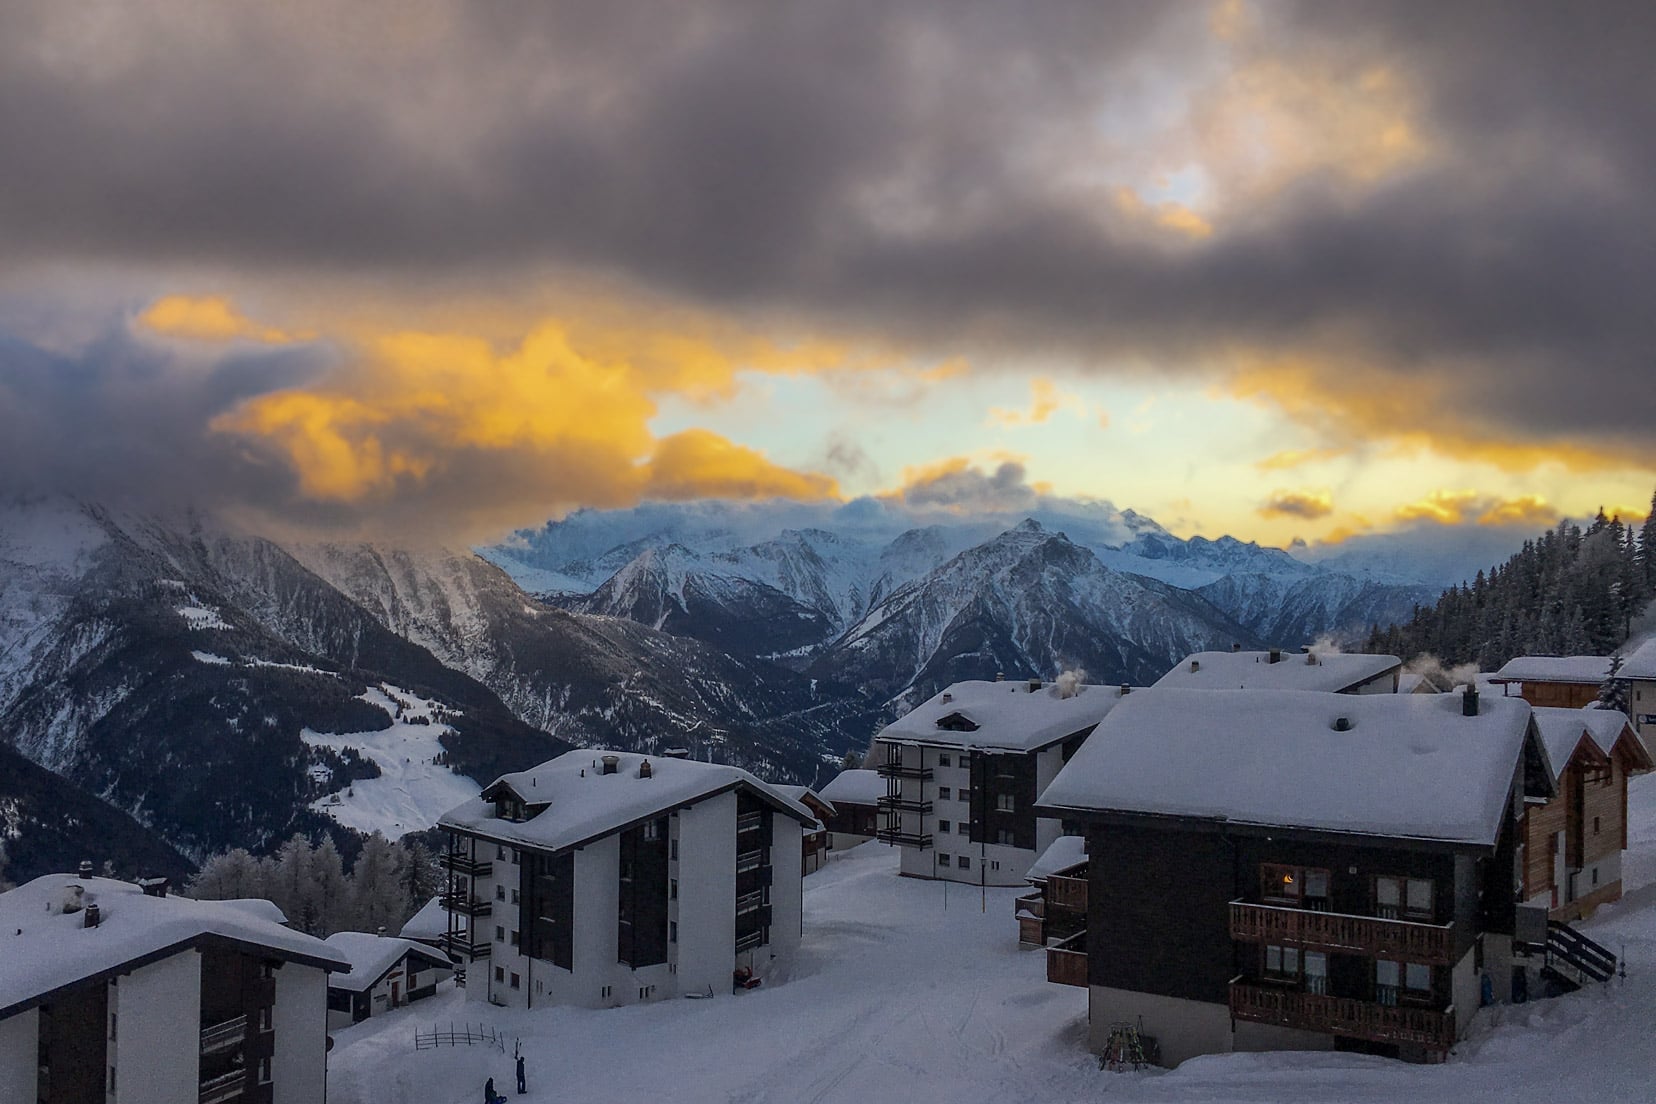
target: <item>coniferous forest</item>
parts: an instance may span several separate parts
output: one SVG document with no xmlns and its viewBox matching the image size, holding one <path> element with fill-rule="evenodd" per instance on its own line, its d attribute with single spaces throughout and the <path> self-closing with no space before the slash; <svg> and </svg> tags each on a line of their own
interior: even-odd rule
<svg viewBox="0 0 1656 1104">
<path fill-rule="evenodd" d="M 1417 606 L 1406 624 L 1372 628 L 1364 650 L 1409 659 L 1429 653 L 1447 667 L 1475 662 L 1483 671 L 1495 670 L 1517 655 L 1610 655 L 1617 651 L 1656 592 L 1656 498 L 1653 494 L 1651 514 L 1637 528 L 1601 511 L 1585 528 L 1567 521 L 1529 541 L 1504 563 L 1444 592 L 1434 606 Z"/>
</svg>

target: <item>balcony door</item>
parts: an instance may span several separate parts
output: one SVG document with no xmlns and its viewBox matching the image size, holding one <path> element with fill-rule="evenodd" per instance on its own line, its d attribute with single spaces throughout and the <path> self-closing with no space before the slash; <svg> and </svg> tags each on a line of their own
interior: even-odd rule
<svg viewBox="0 0 1656 1104">
<path fill-rule="evenodd" d="M 1327 911 L 1329 907 L 1329 871 L 1325 869 L 1272 864 L 1261 864 L 1261 900 L 1267 904 L 1321 911 Z"/>
</svg>

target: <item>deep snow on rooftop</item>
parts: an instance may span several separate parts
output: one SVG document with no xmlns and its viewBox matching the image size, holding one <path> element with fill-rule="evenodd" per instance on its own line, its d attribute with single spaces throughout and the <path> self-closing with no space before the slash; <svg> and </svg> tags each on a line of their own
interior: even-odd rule
<svg viewBox="0 0 1656 1104">
<path fill-rule="evenodd" d="M 854 805 L 875 805 L 880 797 L 886 794 L 886 783 L 875 770 L 858 768 L 843 771 L 822 788 L 820 795 L 831 803 Z"/>
<path fill-rule="evenodd" d="M 1281 689 L 1338 692 L 1365 682 L 1402 665 L 1398 657 L 1357 653 L 1296 653 L 1279 650 L 1277 663 L 1270 662 L 1270 653 L 1263 651 L 1209 651 L 1189 655 L 1154 684 L 1157 689 Z"/>
<path fill-rule="evenodd" d="M 1122 697 L 1119 686 L 1080 685 L 1074 694 L 1065 697 L 1056 682 L 1046 682 L 1032 691 L 1030 681 L 967 681 L 954 683 L 879 732 L 879 740 L 974 748 L 1034 751 L 1094 726 L 1108 713 Z M 978 727 L 968 732 L 938 726 L 956 714 Z"/>
<path fill-rule="evenodd" d="M 359 992 L 364 991 L 379 979 L 404 955 L 413 955 L 418 969 L 451 968 L 448 959 L 428 946 L 408 939 L 362 932 L 346 931 L 332 934 L 325 941 L 328 947 L 350 963 L 350 973 L 330 976 L 329 987 Z"/>
<path fill-rule="evenodd" d="M 1510 660 L 1495 673 L 1493 678 L 1520 682 L 1533 681 L 1599 685 L 1608 675 L 1612 658 L 1604 656 L 1571 656 L 1565 657 L 1533 656 L 1520 656 Z"/>
</svg>

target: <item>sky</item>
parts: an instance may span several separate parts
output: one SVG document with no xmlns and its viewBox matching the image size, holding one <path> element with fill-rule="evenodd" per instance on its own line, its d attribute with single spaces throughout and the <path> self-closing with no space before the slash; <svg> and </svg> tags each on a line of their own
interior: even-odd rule
<svg viewBox="0 0 1656 1104">
<path fill-rule="evenodd" d="M 1327 545 L 1423 528 L 1532 530 L 1599 507 L 1642 517 L 1656 481 L 1656 221 L 1648 207 L 1656 186 L 1656 6 L 1632 3 L 1046 0 L 1011 5 L 963 0 L 484 4 L 430 0 L 250 4 L 0 1 L 0 491 L 185 502 L 325 529 L 433 531 L 477 541 L 577 509 L 699 499 L 942 500 L 967 513 L 1015 494 L 1107 501 L 1150 515 L 1176 533 Z"/>
</svg>

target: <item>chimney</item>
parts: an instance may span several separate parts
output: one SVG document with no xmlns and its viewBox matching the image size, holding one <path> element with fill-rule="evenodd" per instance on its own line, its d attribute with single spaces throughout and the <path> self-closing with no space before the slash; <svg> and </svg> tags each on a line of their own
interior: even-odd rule
<svg viewBox="0 0 1656 1104">
<path fill-rule="evenodd" d="M 602 767 L 601 774 L 608 775 L 617 773 L 619 761 L 619 756 L 614 754 L 606 754 L 601 757 Z"/>
<path fill-rule="evenodd" d="M 1462 709 L 1464 717 L 1475 717 L 1479 715 L 1479 694 L 1474 683 L 1469 683 L 1464 687 Z"/>
<path fill-rule="evenodd" d="M 1311 652 L 1307 652 L 1305 661 L 1308 666 L 1315 666 L 1319 662 L 1315 653 Z"/>
<path fill-rule="evenodd" d="M 1042 689 L 1043 683 L 1039 677 L 1032 677 L 1028 680 L 1029 690 L 1032 694 Z"/>
<path fill-rule="evenodd" d="M 160 876 L 141 879 L 138 883 L 144 894 L 150 897 L 163 898 L 167 896 L 170 885 L 170 879 Z"/>
<path fill-rule="evenodd" d="M 1131 692 L 1132 688 L 1129 683 L 1123 682 L 1120 687 L 1120 696 L 1123 697 L 1128 696 Z"/>
<path fill-rule="evenodd" d="M 94 864 L 89 860 L 82 860 L 79 864 L 78 875 L 84 879 L 88 879 L 92 877 L 94 873 Z"/>
<path fill-rule="evenodd" d="M 689 749 L 681 747 L 663 749 L 662 754 L 664 758 L 673 759 L 688 759 L 690 755 Z"/>
<path fill-rule="evenodd" d="M 1200 670 L 1200 661 L 1193 659 L 1190 661 L 1189 668 L 1190 672 L 1194 673 Z"/>
<path fill-rule="evenodd" d="M 637 777 L 641 779 L 648 779 L 652 777 L 653 771 L 649 760 L 645 758 L 639 764 Z"/>
<path fill-rule="evenodd" d="M 382 925 L 377 927 L 376 935 L 381 938 L 385 937 L 387 929 Z"/>
<path fill-rule="evenodd" d="M 942 693 L 941 702 L 946 704 L 952 702 L 952 693 L 947 691 Z"/>
<path fill-rule="evenodd" d="M 1233 642 L 1231 649 L 1232 653 L 1239 653 L 1242 649 L 1240 642 Z"/>
<path fill-rule="evenodd" d="M 996 674 L 995 679 L 996 682 L 1003 682 L 1005 678 L 1004 672 L 999 672 L 999 670 Z"/>
<path fill-rule="evenodd" d="M 1268 663 L 1275 664 L 1281 661 L 1282 655 L 1280 648 L 1273 648 L 1269 650 Z"/>
<path fill-rule="evenodd" d="M 101 920 L 99 904 L 91 903 L 86 905 L 84 912 L 83 928 L 95 928 L 99 926 Z"/>
</svg>

